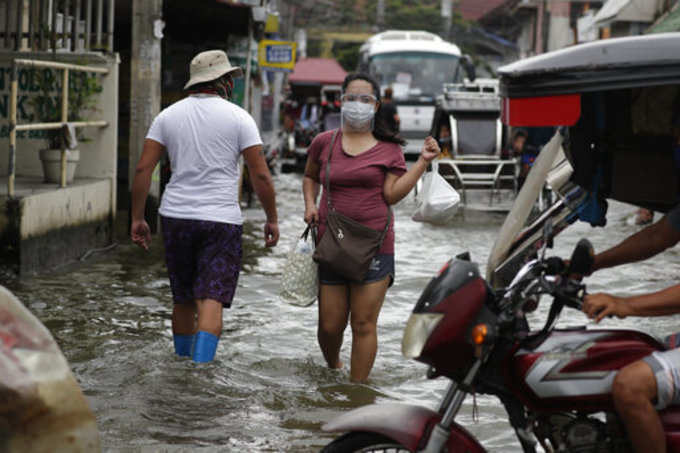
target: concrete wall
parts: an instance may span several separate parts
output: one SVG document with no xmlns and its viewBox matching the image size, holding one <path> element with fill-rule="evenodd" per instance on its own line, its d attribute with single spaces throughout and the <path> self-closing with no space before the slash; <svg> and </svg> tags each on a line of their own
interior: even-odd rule
<svg viewBox="0 0 680 453">
<path fill-rule="evenodd" d="M 45 271 L 81 259 L 91 250 L 108 246 L 112 242 L 114 212 L 110 211 L 111 207 L 111 198 L 115 198 L 111 179 L 78 179 L 72 185 L 63 189 L 45 191 L 13 200 L 7 201 L 7 227 L 3 235 L 10 251 L 15 250 L 7 258 L 7 263 L 20 274 L 25 275 Z"/>
</svg>

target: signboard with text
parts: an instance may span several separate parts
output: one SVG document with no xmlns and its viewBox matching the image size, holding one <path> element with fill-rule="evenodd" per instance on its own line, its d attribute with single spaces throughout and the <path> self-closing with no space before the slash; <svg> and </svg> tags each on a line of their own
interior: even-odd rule
<svg viewBox="0 0 680 453">
<path fill-rule="evenodd" d="M 292 72 L 295 66 L 296 52 L 296 43 L 291 41 L 262 40 L 259 45 L 258 60 L 259 65 L 263 70 L 272 71 L 277 71 Z"/>
</svg>

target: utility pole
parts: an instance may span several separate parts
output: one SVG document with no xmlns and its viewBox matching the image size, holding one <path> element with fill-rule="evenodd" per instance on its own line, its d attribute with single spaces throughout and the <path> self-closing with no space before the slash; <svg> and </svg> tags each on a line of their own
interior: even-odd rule
<svg viewBox="0 0 680 453">
<path fill-rule="evenodd" d="M 453 12 L 453 0 L 441 0 L 441 16 L 443 20 L 443 26 L 442 35 L 445 40 L 450 41 L 450 35 L 452 22 Z"/>
<path fill-rule="evenodd" d="M 382 31 L 384 29 L 385 23 L 385 0 L 378 0 L 377 2 L 376 21 L 376 26 L 378 30 L 378 31 Z"/>
<path fill-rule="evenodd" d="M 163 0 L 132 0 L 132 46 L 131 50 L 130 99 L 129 154 L 128 190 L 130 191 L 135 172 L 136 165 L 141 155 L 145 137 L 152 120 L 159 114 L 161 102 L 161 58 L 162 14 Z M 146 205 L 145 217 L 152 231 L 156 232 L 160 192 L 159 178 L 153 177 Z"/>
</svg>

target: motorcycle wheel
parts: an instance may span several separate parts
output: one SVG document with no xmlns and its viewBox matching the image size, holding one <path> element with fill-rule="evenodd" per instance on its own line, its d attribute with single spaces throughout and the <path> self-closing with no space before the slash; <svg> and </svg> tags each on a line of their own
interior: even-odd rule
<svg viewBox="0 0 680 453">
<path fill-rule="evenodd" d="M 324 448 L 321 453 L 404 453 L 411 452 L 407 448 L 386 436 L 377 433 L 369 432 L 349 432 L 336 439 Z"/>
</svg>

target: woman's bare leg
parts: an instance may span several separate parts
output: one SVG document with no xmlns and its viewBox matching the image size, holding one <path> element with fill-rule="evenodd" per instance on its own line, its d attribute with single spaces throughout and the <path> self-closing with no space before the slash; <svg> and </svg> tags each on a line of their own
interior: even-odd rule
<svg viewBox="0 0 680 453">
<path fill-rule="evenodd" d="M 353 334 L 351 360 L 350 379 L 355 382 L 362 382 L 367 380 L 373 366 L 377 352 L 377 320 L 389 285 L 390 277 L 387 277 L 383 280 L 367 284 L 351 284 L 350 289 L 350 322 Z"/>
<path fill-rule="evenodd" d="M 339 356 L 343 338 L 343 334 L 348 322 L 349 311 L 348 290 L 347 286 L 343 285 L 327 285 L 321 284 L 320 287 L 318 328 L 317 333 L 318 340 L 321 350 L 329 368 L 342 368 L 343 365 Z"/>
</svg>

